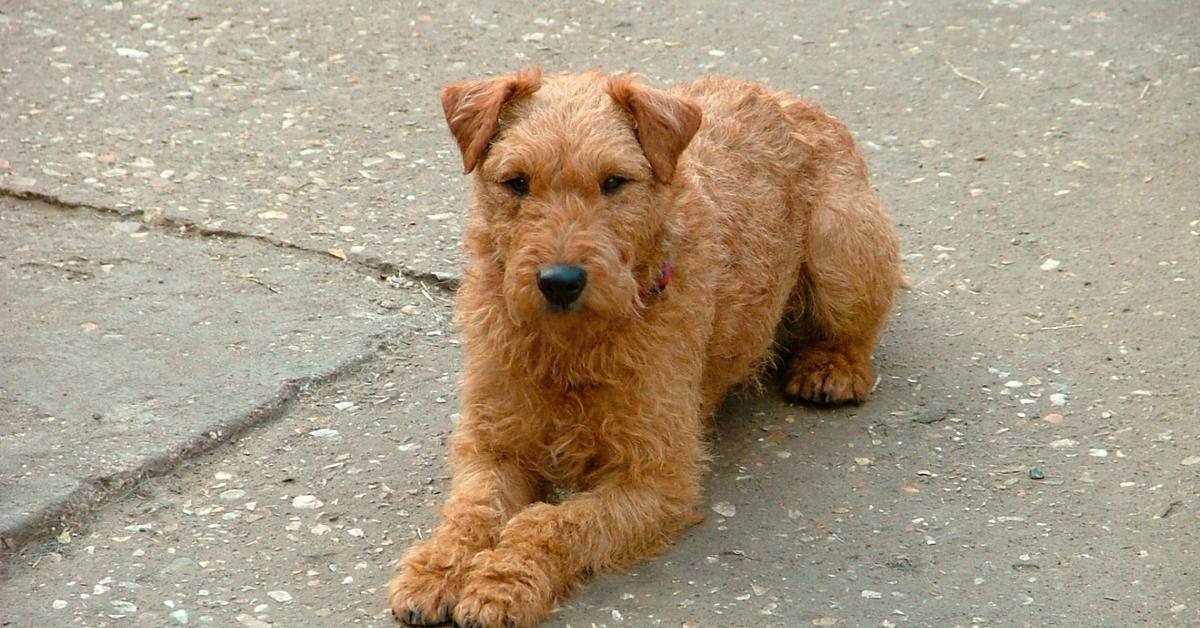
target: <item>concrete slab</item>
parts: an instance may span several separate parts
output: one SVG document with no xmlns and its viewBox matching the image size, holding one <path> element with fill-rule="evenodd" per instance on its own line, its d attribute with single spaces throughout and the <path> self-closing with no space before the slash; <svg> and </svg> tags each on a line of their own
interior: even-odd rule
<svg viewBox="0 0 1200 628">
<path fill-rule="evenodd" d="M 762 81 L 820 101 L 859 135 L 883 197 L 912 229 L 940 229 L 960 211 L 997 213 L 1007 221 L 1049 219 L 1097 180 L 1135 186 L 1159 164 L 1152 156 L 1178 149 L 1174 140 L 1195 127 L 1192 113 L 1174 106 L 1173 95 L 1195 91 L 1200 80 L 1189 68 L 1195 25 L 1175 17 L 1193 13 L 1189 0 L 1107 9 L 1077 1 L 1050 5 L 1012 1 L 961 4 L 852 2 L 758 3 L 548 3 L 532 9 L 506 0 L 432 3 L 191 2 L 126 1 L 13 3 L 0 16 L 0 187 L 35 190 L 112 207 L 126 206 L 214 228 L 269 234 L 308 247 L 425 271 L 450 272 L 459 265 L 458 243 L 466 189 L 457 153 L 444 127 L 436 92 L 441 83 L 539 64 L 553 71 L 595 67 L 638 71 L 660 85 L 718 72 Z M 1011 164 L 1022 176 L 1006 176 L 996 164 Z M 1131 154 L 1123 148 L 1144 145 L 1155 149 Z"/>
<path fill-rule="evenodd" d="M 0 537 L 11 546 L 31 534 L 51 532 L 55 519 L 69 518 L 147 474 L 163 471 L 190 452 L 214 446 L 245 426 L 280 413 L 298 390 L 361 363 L 392 327 L 393 315 L 375 302 L 392 291 L 379 281 L 300 251 L 289 251 L 256 242 L 179 237 L 134 221 L 113 220 L 86 212 L 63 211 L 43 204 L 0 199 L 0 356 L 0 521 Z"/>
</svg>

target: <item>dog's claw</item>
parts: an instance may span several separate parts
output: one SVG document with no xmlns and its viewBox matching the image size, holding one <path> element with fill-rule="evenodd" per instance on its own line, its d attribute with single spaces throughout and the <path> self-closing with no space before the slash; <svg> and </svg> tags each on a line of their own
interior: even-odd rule
<svg viewBox="0 0 1200 628">
<path fill-rule="evenodd" d="M 409 626 L 416 626 L 435 625 L 444 623 L 448 621 L 450 617 L 449 609 L 446 607 L 442 607 L 438 615 L 431 617 L 426 616 L 418 608 L 411 608 L 401 613 L 393 609 L 392 614 L 395 619 Z"/>
</svg>

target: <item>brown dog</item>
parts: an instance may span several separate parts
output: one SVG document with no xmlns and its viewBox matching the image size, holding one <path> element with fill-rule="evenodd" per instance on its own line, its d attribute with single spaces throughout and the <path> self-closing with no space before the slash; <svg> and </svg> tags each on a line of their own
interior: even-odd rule
<svg viewBox="0 0 1200 628">
<path fill-rule="evenodd" d="M 452 486 L 434 536 L 411 547 L 390 587 L 390 609 L 404 622 L 421 625 L 453 620 L 463 627 L 528 626 L 539 622 L 586 575 L 627 564 L 664 549 L 685 527 L 699 520 L 706 423 L 733 384 L 755 380 L 772 361 L 778 341 L 796 346 L 785 368 L 787 395 L 819 403 L 862 402 L 873 385 L 871 354 L 901 277 L 895 228 L 869 186 L 866 166 L 845 126 L 813 104 L 748 82 L 712 77 L 665 92 L 600 72 L 544 77 L 536 70 L 493 79 L 450 84 L 441 91 L 445 115 L 475 185 L 464 244 L 470 261 L 457 299 L 466 355 L 462 415 L 451 445 Z"/>
</svg>

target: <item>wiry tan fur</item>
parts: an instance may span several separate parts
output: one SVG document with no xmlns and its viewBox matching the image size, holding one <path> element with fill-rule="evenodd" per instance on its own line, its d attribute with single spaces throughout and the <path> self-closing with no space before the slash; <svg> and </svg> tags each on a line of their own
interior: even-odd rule
<svg viewBox="0 0 1200 628">
<path fill-rule="evenodd" d="M 435 535 L 411 547 L 390 587 L 390 606 L 399 619 L 417 625 L 453 620 L 461 626 L 528 626 L 536 623 L 587 574 L 618 567 L 660 551 L 699 517 L 706 423 L 731 386 L 759 375 L 782 339 L 795 349 L 783 371 L 787 396 L 823 403 L 864 401 L 872 385 L 871 353 L 901 277 L 895 228 L 869 186 L 865 165 L 844 125 L 815 105 L 749 82 L 711 77 L 664 92 L 602 72 L 544 77 L 536 70 L 498 78 L 449 85 L 442 91 L 447 120 L 475 182 L 464 244 L 470 261 L 457 299 L 466 355 L 462 415 L 451 444 L 452 486 Z M 550 312 L 536 284 L 538 269 L 559 263 L 582 265 L 589 279 L 576 309 Z M 673 281 L 660 295 L 653 292 L 665 260 L 673 266 Z M 601 182 L 615 174 L 630 181 L 614 193 L 602 193 Z M 521 175 L 529 179 L 529 194 L 517 194 L 503 182 Z M 550 503 L 555 490 L 569 491 L 565 500 Z"/>
</svg>

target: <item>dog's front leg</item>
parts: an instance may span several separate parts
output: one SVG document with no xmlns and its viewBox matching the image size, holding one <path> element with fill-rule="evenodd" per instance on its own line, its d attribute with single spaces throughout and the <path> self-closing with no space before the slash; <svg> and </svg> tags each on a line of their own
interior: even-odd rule
<svg viewBox="0 0 1200 628">
<path fill-rule="evenodd" d="M 389 584 L 389 605 L 394 616 L 410 625 L 432 625 L 446 622 L 458 601 L 471 560 L 479 552 L 495 545 L 505 524 L 514 513 L 537 498 L 536 488 L 516 465 L 487 455 L 459 439 L 452 453 L 454 469 L 450 494 L 442 510 L 441 523 L 431 538 L 414 544 L 401 561 L 401 570 Z"/>
<path fill-rule="evenodd" d="M 495 548 L 481 552 L 474 557 L 454 617 L 463 628 L 519 627 L 532 626 L 550 614 L 555 598 L 570 591 L 584 575 L 626 564 L 661 551 L 687 526 L 699 521 L 695 509 L 699 499 L 699 474 L 694 464 L 669 462 L 673 466 L 648 475 L 643 471 L 624 473 L 594 489 L 577 494 L 558 504 L 534 504 L 513 517 L 505 527 Z"/>
</svg>

